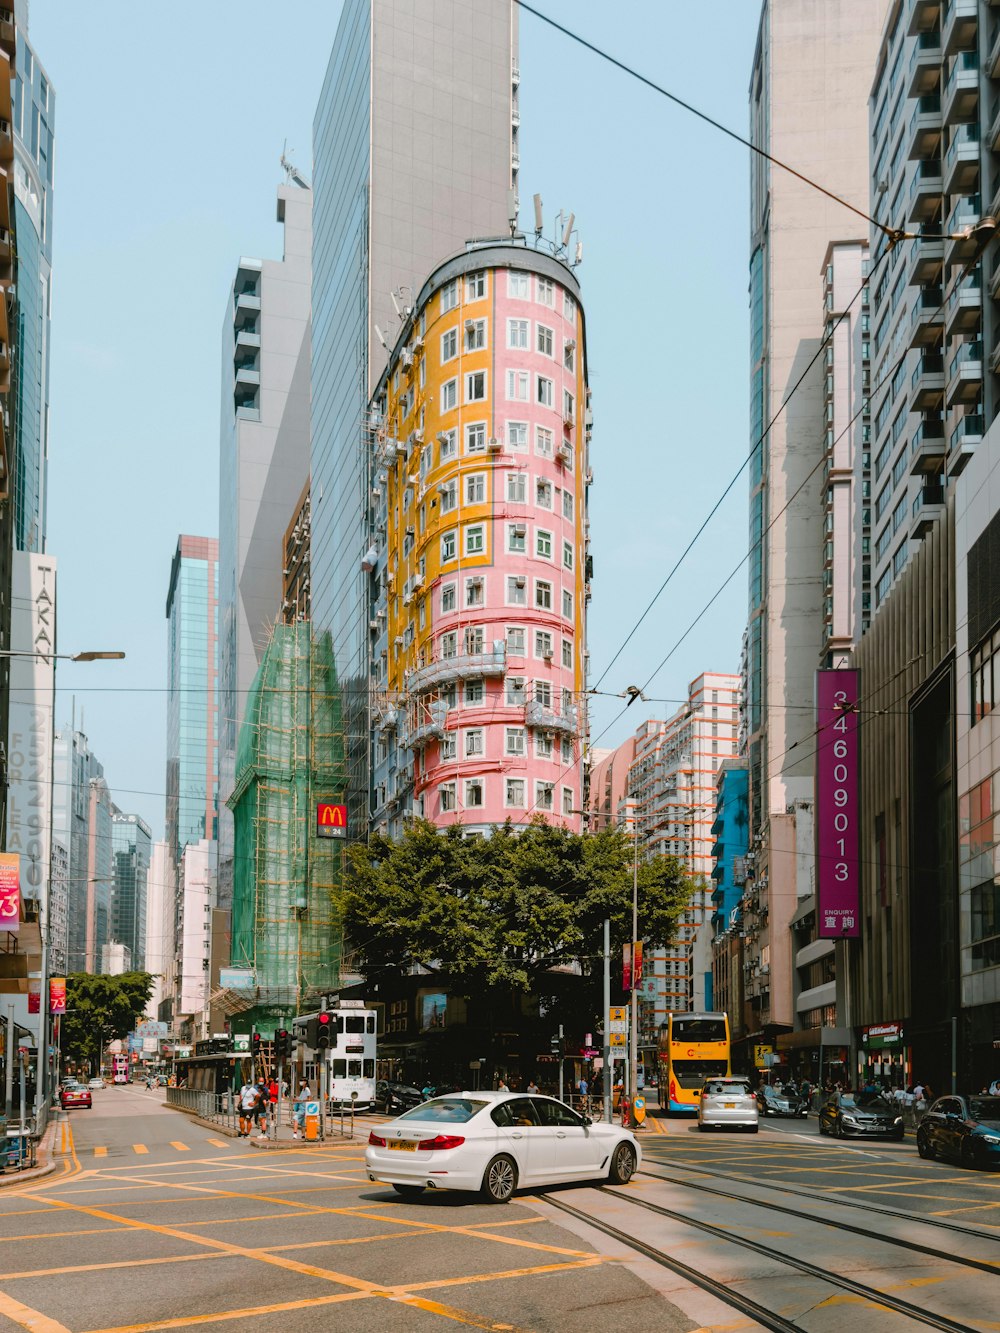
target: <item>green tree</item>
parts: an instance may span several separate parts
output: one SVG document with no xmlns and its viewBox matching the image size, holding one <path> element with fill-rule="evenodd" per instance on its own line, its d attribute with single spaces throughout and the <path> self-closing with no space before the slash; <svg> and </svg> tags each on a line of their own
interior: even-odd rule
<svg viewBox="0 0 1000 1333">
<path fill-rule="evenodd" d="M 152 991 L 154 977 L 148 972 L 131 972 L 118 975 L 74 973 L 67 977 L 66 1000 L 67 1012 L 62 1020 L 61 1043 L 63 1056 L 85 1063 L 92 1073 L 99 1069 L 103 1050 L 113 1040 L 123 1040 L 135 1027 L 136 1021 L 143 1017 Z"/>
<path fill-rule="evenodd" d="M 416 821 L 397 842 L 379 836 L 350 848 L 348 880 L 343 902 L 345 930 L 364 975 L 372 982 L 390 981 L 415 963 L 448 974 L 457 990 L 472 998 L 495 988 L 545 995 L 549 989 L 551 968 L 579 961 L 587 972 L 600 970 L 604 919 L 610 918 L 613 956 L 618 956 L 631 934 L 633 852 L 630 840 L 618 829 L 581 836 L 538 821 L 518 832 L 508 823 L 486 839 L 466 839 L 459 825 L 440 832 L 427 822 Z M 694 887 L 677 860 L 662 857 L 640 864 L 638 875 L 639 935 L 653 947 L 667 944 Z"/>
</svg>

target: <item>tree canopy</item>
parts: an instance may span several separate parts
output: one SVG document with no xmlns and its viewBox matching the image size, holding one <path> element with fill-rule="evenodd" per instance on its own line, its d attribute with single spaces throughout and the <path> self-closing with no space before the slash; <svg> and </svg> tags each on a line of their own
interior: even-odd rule
<svg viewBox="0 0 1000 1333">
<path fill-rule="evenodd" d="M 580 835 L 538 821 L 518 832 L 508 823 L 487 838 L 467 839 L 460 825 L 439 832 L 428 822 L 415 821 L 398 842 L 376 835 L 369 844 L 351 846 L 344 904 L 344 930 L 369 981 L 389 980 L 416 963 L 449 975 L 456 989 L 470 995 L 498 986 L 524 992 L 545 990 L 544 975 L 552 968 L 579 960 L 587 972 L 599 970 L 603 947 L 603 922 L 610 918 L 613 957 L 631 937 L 633 854 L 631 841 L 619 830 Z M 652 947 L 667 944 L 694 887 L 676 859 L 659 857 L 638 866 L 638 934 Z"/>
<path fill-rule="evenodd" d="M 67 977 L 66 1000 L 67 1011 L 62 1020 L 61 1043 L 63 1054 L 85 1062 L 93 1069 L 99 1068 L 104 1047 L 113 1040 L 121 1040 L 134 1030 L 136 1021 L 143 1017 L 151 994 L 154 980 L 152 974 L 143 971 L 114 975 L 74 973 Z"/>
</svg>

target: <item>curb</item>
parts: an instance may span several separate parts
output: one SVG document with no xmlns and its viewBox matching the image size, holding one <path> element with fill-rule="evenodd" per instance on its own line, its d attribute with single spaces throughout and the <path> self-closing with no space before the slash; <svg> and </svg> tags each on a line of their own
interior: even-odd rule
<svg viewBox="0 0 1000 1333">
<path fill-rule="evenodd" d="M 308 1149 L 321 1146 L 332 1141 L 347 1142 L 355 1141 L 354 1137 L 347 1135 L 342 1136 L 338 1134 L 328 1136 L 326 1140 L 309 1141 L 304 1139 L 291 1139 L 274 1141 L 269 1138 L 262 1141 L 256 1138 L 247 1138 L 248 1146 L 264 1151 Z M 205 1119 L 183 1107 L 164 1103 L 170 1109 L 188 1115 L 193 1122 L 224 1136 L 234 1139 L 241 1137 L 238 1131 L 214 1121 Z"/>
<path fill-rule="evenodd" d="M 52 1116 L 38 1145 L 37 1154 L 40 1164 L 36 1167 L 11 1173 L 4 1171 L 0 1172 L 0 1189 L 10 1187 L 43 1178 L 54 1173 L 58 1164 L 50 1159 L 54 1137 L 61 1120 Z"/>
</svg>

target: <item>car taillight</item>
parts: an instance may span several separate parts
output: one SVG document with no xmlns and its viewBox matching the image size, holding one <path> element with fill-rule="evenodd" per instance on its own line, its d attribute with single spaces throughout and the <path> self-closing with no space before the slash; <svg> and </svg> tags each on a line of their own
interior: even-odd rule
<svg viewBox="0 0 1000 1333">
<path fill-rule="evenodd" d="M 419 1141 L 417 1145 L 417 1150 L 443 1150 L 452 1149 L 462 1145 L 465 1141 L 464 1137 L 448 1135 L 439 1135 L 431 1139 Z"/>
<path fill-rule="evenodd" d="M 368 1142 L 370 1146 L 386 1146 L 386 1140 L 373 1132 L 371 1130 Z"/>
</svg>

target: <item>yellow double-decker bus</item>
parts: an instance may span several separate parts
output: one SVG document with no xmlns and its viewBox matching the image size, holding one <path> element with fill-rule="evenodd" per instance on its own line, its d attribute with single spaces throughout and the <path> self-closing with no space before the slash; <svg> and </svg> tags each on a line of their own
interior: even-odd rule
<svg viewBox="0 0 1000 1333">
<path fill-rule="evenodd" d="M 659 1057 L 660 1103 L 671 1113 L 697 1113 L 701 1088 L 707 1078 L 723 1076 L 730 1074 L 730 1034 L 727 1014 L 723 1012 L 668 1013 L 665 1031 L 661 1033 Z"/>
</svg>

